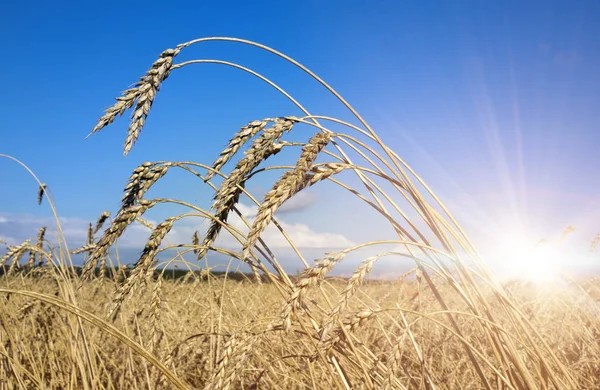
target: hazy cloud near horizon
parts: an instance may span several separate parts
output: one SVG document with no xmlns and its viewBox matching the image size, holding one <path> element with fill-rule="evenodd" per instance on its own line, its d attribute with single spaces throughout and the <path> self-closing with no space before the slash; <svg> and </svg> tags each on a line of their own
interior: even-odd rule
<svg viewBox="0 0 600 390">
<path fill-rule="evenodd" d="M 287 202 L 277 214 L 277 220 L 298 248 L 320 248 L 329 250 L 346 248 L 355 244 L 351 240 L 339 233 L 318 231 L 304 223 L 290 223 L 285 221 L 285 214 L 308 208 L 315 200 L 315 195 L 307 194 Z M 46 238 L 53 242 L 56 241 L 57 233 L 55 221 L 52 217 L 43 217 L 26 214 L 17 214 L 5 212 L 0 212 L 0 239 L 11 245 L 19 244 L 27 239 L 34 239 L 39 228 L 46 226 L 48 229 Z M 194 218 L 184 218 L 175 224 L 165 239 L 172 243 L 189 243 L 195 231 L 204 232 L 208 226 L 206 220 Z M 76 217 L 60 217 L 59 221 L 67 242 L 72 249 L 84 244 L 86 240 L 89 221 Z M 134 249 L 143 247 L 150 233 L 149 228 L 137 223 L 130 225 L 117 243 L 120 248 Z M 289 246 L 285 238 L 272 223 L 265 231 L 262 236 L 271 248 L 285 248 Z M 239 249 L 241 244 L 232 236 L 224 231 L 217 241 L 217 245 L 230 249 Z M 257 207 L 239 203 L 238 208 L 244 217 L 251 223 L 255 216 Z M 247 234 L 248 228 L 240 218 L 232 214 L 229 221 L 232 227 Z M 148 219 L 155 226 L 159 221 Z M 97 240 L 101 233 L 97 233 Z"/>
</svg>

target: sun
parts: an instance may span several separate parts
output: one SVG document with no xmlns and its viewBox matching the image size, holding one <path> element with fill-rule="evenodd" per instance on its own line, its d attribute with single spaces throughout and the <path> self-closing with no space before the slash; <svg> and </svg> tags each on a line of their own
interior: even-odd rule
<svg viewBox="0 0 600 390">
<path fill-rule="evenodd" d="M 534 240 L 524 234 L 517 234 L 499 238 L 497 242 L 489 251 L 488 257 L 490 266 L 501 281 L 516 280 L 538 284 L 547 284 L 559 281 L 567 257 L 557 241 Z"/>
</svg>

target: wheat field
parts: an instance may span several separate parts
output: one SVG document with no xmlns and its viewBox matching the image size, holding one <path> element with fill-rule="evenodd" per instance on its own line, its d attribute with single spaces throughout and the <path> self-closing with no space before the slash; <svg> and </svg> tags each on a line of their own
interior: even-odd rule
<svg viewBox="0 0 600 390">
<path fill-rule="evenodd" d="M 105 111 L 89 135 L 102 131 L 121 115 L 131 113 L 123 152 L 126 156 L 139 138 L 161 86 L 180 68 L 206 63 L 233 67 L 265 82 L 295 104 L 300 114 L 254 118 L 234 132 L 226 147 L 203 161 L 158 161 L 141 163 L 129 176 L 117 213 L 104 212 L 90 226 L 86 245 L 73 249 L 65 239 L 51 192 L 52 184 L 38 180 L 38 203 L 51 208 L 56 218 L 57 241 L 46 237 L 46 227 L 40 227 L 37 237 L 8 247 L 0 259 L 0 389 L 486 389 L 600 389 L 600 283 L 595 279 L 565 278 L 559 286 L 542 286 L 521 282 L 501 283 L 442 201 L 401 157 L 390 149 L 362 117 L 333 88 L 302 64 L 271 48 L 243 39 L 215 37 L 192 40 L 162 52 L 146 73 Z M 306 257 L 277 220 L 277 210 L 307 188 L 326 184 L 346 191 L 379 216 L 396 238 L 365 242 L 315 258 Z M 323 115 L 312 115 L 302 104 L 267 77 L 236 63 L 206 59 L 177 62 L 179 53 L 209 40 L 249 46 L 287 61 L 328 90 L 355 118 L 354 123 Z M 150 187 L 174 170 L 182 170 L 213 195 L 212 205 L 206 209 L 177 198 L 149 198 Z M 113 250 L 121 236 L 135 223 L 148 228 L 148 239 L 137 259 L 123 259 Z M 267 228 L 277 228 L 296 257 L 298 274 L 288 272 L 263 237 Z M 391 281 L 371 278 L 383 258 L 410 259 L 413 268 Z M 204 220 L 207 230 L 195 232 L 186 243 L 171 243 L 165 238 L 176 223 L 190 218 Z M 371 252 L 348 277 L 335 276 L 336 267 L 348 257 L 367 249 Z M 143 217 L 151 209 L 174 204 L 187 210 L 154 224 Z M 246 188 L 257 176 L 276 172 L 278 177 L 265 194 L 251 194 Z M 216 272 L 206 258 L 216 253 L 230 261 L 225 271 Z M 256 203 L 256 215 L 249 219 L 239 209 L 240 196 Z M 287 165 L 268 165 L 281 152 L 295 156 Z M 236 250 L 218 245 L 223 235 L 238 242 Z M 191 271 L 171 275 L 173 265 Z M 83 266 L 73 264 L 75 254 L 85 259 Z M 305 141 L 289 141 L 292 132 Z M 163 254 L 174 254 L 168 261 L 158 260 Z M 24 162 L 2 154 L 28 169 Z M 236 271 L 241 264 L 248 273 Z"/>
</svg>

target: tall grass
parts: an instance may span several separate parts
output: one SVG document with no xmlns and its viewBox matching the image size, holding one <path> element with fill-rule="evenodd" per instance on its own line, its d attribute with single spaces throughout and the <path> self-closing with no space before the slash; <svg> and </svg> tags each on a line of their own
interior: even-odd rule
<svg viewBox="0 0 600 390">
<path fill-rule="evenodd" d="M 10 247 L 0 262 L 4 270 L 0 315 L 0 383 L 9 388 L 183 388 L 226 389 L 232 388 L 503 389 L 559 389 L 600 388 L 597 282 L 570 281 L 569 288 L 543 292 L 521 284 L 506 288 L 499 283 L 448 209 L 410 166 L 392 151 L 360 115 L 335 90 L 302 64 L 271 48 L 246 40 L 220 37 L 196 39 L 164 51 L 133 87 L 124 91 L 98 121 L 91 133 L 99 132 L 129 110 L 132 115 L 123 150 L 126 156 L 139 138 L 162 84 L 180 68 L 209 62 L 237 68 L 269 84 L 297 106 L 300 114 L 248 119 L 211 164 L 185 161 L 159 161 L 140 164 L 128 179 L 119 211 L 112 217 L 104 212 L 90 232 L 90 241 L 83 247 L 69 249 L 64 238 L 53 248 L 40 232 L 36 245 L 29 241 Z M 275 217 L 278 209 L 301 192 L 326 181 L 347 191 L 381 217 L 397 237 L 393 240 L 367 241 L 313 260 L 305 256 Z M 331 117 L 311 115 L 296 99 L 266 77 L 237 63 L 208 59 L 176 62 L 179 52 L 211 40 L 247 45 L 281 58 L 304 71 L 337 98 L 356 119 L 355 124 Z M 148 191 L 170 171 L 184 170 L 215 194 L 209 211 L 175 198 L 147 198 Z M 128 272 L 121 268 L 109 250 L 134 222 L 149 227 L 150 236 L 140 256 Z M 303 271 L 295 277 L 289 276 L 262 235 L 268 226 L 275 226 L 286 239 Z M 396 282 L 374 282 L 367 278 L 381 257 L 397 256 L 414 260 L 414 269 Z M 241 282 L 211 273 L 206 257 L 215 251 L 248 266 L 254 276 Z M 185 218 L 206 219 L 208 230 L 191 236 L 188 244 L 170 244 L 165 238 L 171 228 Z M 376 254 L 365 259 L 348 280 L 329 277 L 332 270 L 350 254 L 368 249 Z M 189 272 L 183 280 L 164 280 L 166 269 L 156 257 L 169 249 L 178 254 L 166 264 L 179 264 L 202 272 Z M 284 171 L 266 194 L 257 198 L 246 190 L 248 182 L 269 171 Z M 155 226 L 143 219 L 149 209 L 171 204 L 187 207 L 186 213 L 171 216 Z M 269 166 L 267 160 L 284 149 L 296 152 L 297 160 L 288 166 Z M 253 220 L 247 220 L 238 208 L 240 196 L 247 196 L 259 210 Z M 80 275 L 73 266 L 69 253 L 89 253 Z M 217 246 L 219 235 L 229 235 L 240 244 L 237 251 Z M 39 203 L 44 196 L 55 211 L 49 187 L 39 181 Z M 303 136 L 305 143 L 285 141 L 291 131 Z M 197 255 L 197 264 L 186 263 L 182 255 L 192 252 Z M 229 222 L 232 217 L 240 219 L 247 228 L 242 231 Z M 22 264 L 25 252 L 41 260 Z M 236 163 L 229 173 L 222 170 L 229 162 Z M 103 224 L 110 219 L 110 225 L 100 233 Z M 384 250 L 389 244 L 401 249 Z"/>
</svg>

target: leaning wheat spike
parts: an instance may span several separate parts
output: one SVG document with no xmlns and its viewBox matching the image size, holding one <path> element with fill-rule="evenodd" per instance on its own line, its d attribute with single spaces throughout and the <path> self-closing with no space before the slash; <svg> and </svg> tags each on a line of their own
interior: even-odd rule
<svg viewBox="0 0 600 390">
<path fill-rule="evenodd" d="M 600 241 L 600 232 L 594 239 L 591 244 L 590 248 L 590 252 L 593 252 Z"/>
<path fill-rule="evenodd" d="M 99 280 L 101 284 L 104 280 L 104 279 L 106 272 L 107 267 L 106 256 L 102 256 L 99 261 Z"/>
<path fill-rule="evenodd" d="M 113 122 L 116 117 L 121 115 L 127 110 L 135 106 L 131 119 L 124 148 L 124 154 L 127 154 L 137 139 L 143 127 L 157 93 L 160 89 L 162 83 L 168 76 L 171 70 L 174 57 L 178 54 L 180 49 L 167 49 L 160 54 L 159 59 L 154 62 L 152 66 L 140 80 L 136 83 L 134 87 L 124 91 L 120 97 L 116 98 L 117 102 L 106 110 L 104 115 L 99 119 L 97 125 L 92 129 L 91 134 L 101 130 L 106 126 Z"/>
<path fill-rule="evenodd" d="M 92 244 L 85 245 L 81 247 L 70 251 L 70 254 L 79 254 L 85 252 L 91 252 L 96 248 L 96 244 L 92 243 Z"/>
<path fill-rule="evenodd" d="M 152 163 L 146 162 L 136 168 L 128 180 L 128 183 L 124 190 L 125 193 L 122 199 L 122 208 L 126 208 L 134 204 L 141 199 L 144 195 L 159 179 L 165 175 L 169 167 L 168 165 L 155 165 Z"/>
<path fill-rule="evenodd" d="M 329 253 L 324 257 L 316 260 L 312 267 L 305 269 L 298 279 L 292 291 L 292 293 L 288 298 L 281 313 L 281 318 L 284 330 L 289 331 L 293 318 L 298 310 L 302 307 L 304 296 L 310 286 L 319 280 L 323 279 L 328 272 L 332 269 L 335 264 L 342 260 L 345 255 L 345 252 L 336 252 L 334 253 Z"/>
<path fill-rule="evenodd" d="M 367 275 L 371 272 L 373 265 L 378 259 L 380 256 L 376 255 L 365 259 L 362 263 L 353 273 L 346 286 L 340 295 L 337 303 L 323 323 L 321 327 L 321 332 L 320 341 L 324 342 L 328 332 L 339 317 L 340 313 L 347 307 L 348 302 L 362 283 Z"/>
<path fill-rule="evenodd" d="M 136 263 L 130 275 L 127 279 L 119 288 L 116 294 L 109 312 L 109 318 L 114 319 L 126 297 L 132 293 L 137 287 L 144 283 L 155 257 L 157 251 L 163 240 L 166 235 L 170 231 L 173 224 L 179 217 L 171 217 L 157 225 L 151 234 L 144 248 L 140 257 Z"/>
<path fill-rule="evenodd" d="M 199 235 L 198 231 L 195 231 L 192 236 L 192 244 L 194 247 L 193 252 L 194 254 L 198 254 L 199 250 L 197 247 L 200 245 L 199 236 Z"/>
<path fill-rule="evenodd" d="M 325 353 L 333 348 L 344 339 L 344 332 L 355 332 L 358 328 L 369 320 L 374 318 L 382 310 L 378 309 L 372 309 L 368 308 L 355 313 L 343 321 L 343 330 L 338 328 L 332 332 L 332 336 L 324 342 L 319 344 L 319 346 Z"/>
<path fill-rule="evenodd" d="M 311 168 L 311 172 L 306 175 L 304 184 L 302 188 L 309 187 L 332 176 L 340 173 L 344 170 L 349 168 L 351 166 L 347 164 L 337 163 L 328 163 Z"/>
<path fill-rule="evenodd" d="M 274 126 L 266 129 L 261 133 L 260 137 L 255 140 L 250 148 L 245 152 L 245 156 L 238 162 L 234 170 L 222 183 L 214 198 L 212 209 L 215 210 L 215 218 L 223 223 L 227 222 L 228 215 L 238 201 L 248 175 L 263 161 L 281 150 L 282 145 L 276 143 L 283 134 L 291 130 L 295 122 L 295 118 L 278 118 Z M 217 221 L 212 221 L 203 240 L 202 245 L 198 253 L 198 259 L 204 257 L 209 248 L 217 237 L 221 229 L 221 224 Z"/>
<path fill-rule="evenodd" d="M 245 156 L 239 161 L 231 174 L 222 184 L 214 199 L 212 208 L 218 212 L 224 208 L 228 208 L 228 204 L 236 204 L 241 191 L 238 187 L 257 166 L 269 156 L 278 152 L 280 148 L 274 150 L 272 148 L 283 134 L 283 133 L 291 130 L 294 123 L 292 120 L 279 118 L 273 127 L 264 130 L 259 138 L 254 141 L 250 149 L 245 152 Z"/>
<path fill-rule="evenodd" d="M 43 244 L 46 231 L 46 227 L 43 227 L 38 230 L 38 233 L 36 247 L 40 249 L 40 250 L 43 249 Z M 35 250 L 31 250 L 29 254 L 28 267 L 29 269 L 33 269 L 34 266 L 37 253 Z M 43 258 L 41 256 L 37 256 L 39 260 L 43 261 Z"/>
<path fill-rule="evenodd" d="M 19 249 L 15 254 L 14 252 L 13 258 L 8 271 L 6 275 L 11 275 L 17 270 L 21 268 L 20 261 L 27 251 L 27 247 L 23 247 L 20 251 Z"/>
<path fill-rule="evenodd" d="M 222 386 L 218 387 L 219 389 L 226 390 L 230 389 L 235 379 L 237 374 L 243 371 L 245 362 L 249 354 L 252 350 L 257 337 L 255 336 L 250 336 L 250 337 L 240 340 L 235 347 L 234 352 L 228 361 L 226 365 L 222 367 L 222 372 L 225 373 L 229 370 L 229 374 L 224 376 Z"/>
<path fill-rule="evenodd" d="M 257 120 L 253 121 L 242 127 L 240 131 L 234 135 L 229 142 L 227 147 L 223 150 L 215 161 L 212 166 L 213 169 L 218 171 L 235 155 L 241 146 L 242 146 L 250 139 L 256 135 L 259 131 L 263 130 L 270 121 L 274 120 L 270 118 L 267 118 L 261 121 Z M 208 171 L 207 175 L 205 176 L 204 181 L 210 180 L 215 174 L 213 171 Z"/>
<path fill-rule="evenodd" d="M 147 228 L 152 231 L 156 227 L 149 221 L 148 221 L 141 217 L 136 217 L 135 221 L 139 223 Z"/>
<path fill-rule="evenodd" d="M 41 251 L 43 250 L 43 247 L 45 236 L 47 229 L 46 227 L 42 227 L 38 232 L 37 242 L 36 244 L 37 248 Z M 45 260 L 43 256 L 38 255 L 38 267 L 41 267 L 44 263 Z"/>
<path fill-rule="evenodd" d="M 102 236 L 98 241 L 94 250 L 85 264 L 82 270 L 82 280 L 87 280 L 91 275 L 96 267 L 98 261 L 101 257 L 106 255 L 106 252 L 123 233 L 126 228 L 138 217 L 140 216 L 156 203 L 146 200 L 140 200 L 138 205 L 134 205 L 120 211 L 117 215 L 110 227 L 106 229 Z"/>
<path fill-rule="evenodd" d="M 272 220 L 273 216 L 279 207 L 286 201 L 294 196 L 297 192 L 301 190 L 305 181 L 305 177 L 318 155 L 327 145 L 330 141 L 331 137 L 328 133 L 316 133 L 303 148 L 295 168 L 291 171 L 286 172 L 283 176 L 266 195 L 264 200 L 260 206 L 243 248 L 243 258 L 249 258 L 249 252 L 254 246 L 260 235 Z"/>
<path fill-rule="evenodd" d="M 93 244 L 95 240 L 94 239 L 94 231 L 92 223 L 89 223 L 88 227 L 87 236 L 87 244 Z"/>
<path fill-rule="evenodd" d="M 31 239 L 30 241 L 29 239 L 18 245 L 12 246 L 8 246 L 8 249 L 6 254 L 1 258 L 0 259 L 0 267 L 4 267 L 6 263 L 11 257 L 20 256 L 21 253 L 23 253 L 29 249 L 33 249 L 30 244 Z"/>
<path fill-rule="evenodd" d="M 229 362 L 238 343 L 238 340 L 235 335 L 231 335 L 231 336 L 223 346 L 222 352 L 216 367 L 215 372 L 211 378 L 207 383 L 204 388 L 204 390 L 219 390 L 223 388 L 223 383 L 225 374 L 225 370 Z"/>
<path fill-rule="evenodd" d="M 560 240 L 564 240 L 566 237 L 568 235 L 577 229 L 573 226 L 567 226 L 564 230 L 561 235 Z"/>
<path fill-rule="evenodd" d="M 398 369 L 402 363 L 401 363 L 403 348 L 402 338 L 398 337 L 395 341 L 393 351 L 394 351 L 393 358 L 390 362 L 388 373 L 383 385 L 383 389 L 388 390 L 393 389 L 393 383 L 396 378 L 398 374 Z"/>
<path fill-rule="evenodd" d="M 96 234 L 103 226 L 106 221 L 110 216 L 110 212 L 106 211 L 105 211 L 103 212 L 102 212 L 97 221 L 94 229 L 93 234 Z"/>
<path fill-rule="evenodd" d="M 37 199 L 38 205 L 41 205 L 47 185 L 43 183 L 38 187 Z"/>
<path fill-rule="evenodd" d="M 152 348 L 155 354 L 163 336 L 162 332 L 160 328 L 160 318 L 162 302 L 162 276 L 159 274 L 156 282 L 153 289 L 151 303 L 151 311 L 150 315 L 151 329 L 152 334 L 150 339 Z"/>
</svg>

